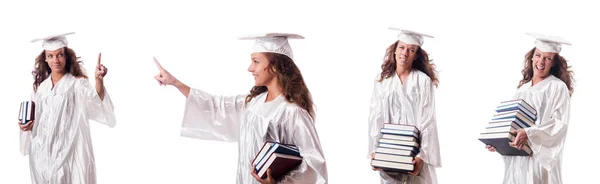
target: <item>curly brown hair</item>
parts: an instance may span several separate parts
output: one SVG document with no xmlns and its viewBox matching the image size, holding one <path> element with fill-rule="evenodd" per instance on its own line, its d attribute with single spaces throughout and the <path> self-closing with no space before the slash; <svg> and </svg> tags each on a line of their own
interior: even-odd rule
<svg viewBox="0 0 600 184">
<path fill-rule="evenodd" d="M 38 87 L 42 82 L 48 78 L 51 73 L 51 69 L 46 61 L 46 56 L 45 51 L 42 51 L 35 60 L 34 67 L 32 74 L 34 78 L 33 87 L 34 92 L 36 92 Z M 85 70 L 82 66 L 83 62 L 78 60 L 78 58 L 72 48 L 64 47 L 64 53 L 66 57 L 66 61 L 65 72 L 70 74 L 76 77 L 81 77 L 88 78 L 86 74 L 85 75 Z"/>
<path fill-rule="evenodd" d="M 303 79 L 301 72 L 292 59 L 284 55 L 276 53 L 269 53 L 265 52 L 264 55 L 269 62 L 267 67 L 270 74 L 274 73 L 278 80 L 278 86 L 282 89 L 282 93 L 286 100 L 291 103 L 294 103 L 308 112 L 313 119 L 314 117 L 314 113 L 312 97 Z M 267 86 L 255 86 L 250 90 L 250 94 L 245 99 L 246 104 L 252 100 L 255 97 L 262 93 L 267 91 Z"/>
<path fill-rule="evenodd" d="M 574 81 L 573 76 L 574 74 L 570 66 L 567 65 L 567 61 L 564 57 L 560 56 L 557 52 L 554 58 L 550 72 L 550 73 L 564 82 L 570 92 L 570 95 L 572 95 L 574 91 Z M 518 88 L 524 84 L 532 80 L 533 76 L 533 72 L 532 59 L 534 55 L 536 48 L 534 47 L 525 55 L 524 66 L 523 70 L 521 72 L 523 76 L 522 80 L 519 83 Z"/>
<path fill-rule="evenodd" d="M 437 88 L 439 81 L 436 75 L 437 73 L 435 70 L 435 64 L 431 63 L 432 60 L 430 60 L 426 51 L 419 47 L 416 53 L 416 57 L 412 64 L 412 68 L 419 70 L 425 73 L 431 80 Z M 396 63 L 395 52 L 399 41 L 392 44 L 386 49 L 386 53 L 384 57 L 384 61 L 381 66 L 382 70 L 379 81 L 380 82 L 392 76 L 396 71 Z"/>
</svg>

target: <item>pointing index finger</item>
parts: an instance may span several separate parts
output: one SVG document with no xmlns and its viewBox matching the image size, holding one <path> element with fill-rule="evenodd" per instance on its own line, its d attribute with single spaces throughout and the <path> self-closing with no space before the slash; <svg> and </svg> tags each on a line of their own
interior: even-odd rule
<svg viewBox="0 0 600 184">
<path fill-rule="evenodd" d="M 98 56 L 98 60 L 97 64 L 100 65 L 101 63 L 101 54 L 100 52 Z"/>
<path fill-rule="evenodd" d="M 163 70 L 162 66 L 160 64 L 154 56 L 153 58 L 155 63 L 160 70 Z"/>
</svg>

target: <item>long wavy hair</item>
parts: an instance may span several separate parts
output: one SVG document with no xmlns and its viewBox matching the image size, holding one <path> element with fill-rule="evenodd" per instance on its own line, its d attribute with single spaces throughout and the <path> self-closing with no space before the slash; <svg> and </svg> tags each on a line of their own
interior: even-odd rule
<svg viewBox="0 0 600 184">
<path fill-rule="evenodd" d="M 33 78 L 34 78 L 33 87 L 34 92 L 36 92 L 39 85 L 45 80 L 49 77 L 52 71 L 47 62 L 46 61 L 46 56 L 45 51 L 42 51 L 35 60 L 34 69 L 32 72 Z M 70 48 L 64 46 L 64 53 L 66 60 L 65 73 L 69 73 L 76 77 L 83 77 L 87 79 L 87 75 L 85 74 L 85 70 L 82 66 L 83 62 L 79 61 L 74 51 Z"/>
<path fill-rule="evenodd" d="M 301 73 L 299 69 L 295 64 L 292 59 L 285 55 L 274 53 L 266 53 L 265 51 L 264 55 L 269 62 L 267 67 L 270 74 L 275 74 L 278 80 L 278 85 L 282 90 L 282 94 L 288 102 L 296 104 L 307 111 L 313 119 L 315 117 L 312 98 L 310 93 L 304 81 Z M 245 99 L 246 104 L 252 100 L 255 97 L 262 93 L 267 91 L 267 86 L 255 86 L 250 90 L 250 94 Z"/>
<path fill-rule="evenodd" d="M 574 81 L 573 76 L 574 74 L 570 66 L 567 65 L 567 60 L 561 56 L 557 53 L 554 58 L 550 72 L 551 75 L 553 75 L 563 81 L 566 85 L 571 95 L 573 94 L 574 90 Z M 532 59 L 534 55 L 536 48 L 532 48 L 525 56 L 524 65 L 522 72 L 523 77 L 519 84 L 517 88 L 521 87 L 524 84 L 531 81 L 534 73 L 532 63 Z"/>
<path fill-rule="evenodd" d="M 436 87 L 438 86 L 439 82 L 437 75 L 437 71 L 435 71 L 435 64 L 431 63 L 432 60 L 430 60 L 426 51 L 419 47 L 416 53 L 416 57 L 412 64 L 412 68 L 421 71 L 427 75 L 431 80 Z M 397 41 L 391 45 L 386 49 L 386 53 L 384 57 L 384 61 L 381 66 L 382 70 L 379 81 L 380 82 L 394 75 L 397 66 L 396 63 L 395 52 L 399 41 Z"/>
</svg>

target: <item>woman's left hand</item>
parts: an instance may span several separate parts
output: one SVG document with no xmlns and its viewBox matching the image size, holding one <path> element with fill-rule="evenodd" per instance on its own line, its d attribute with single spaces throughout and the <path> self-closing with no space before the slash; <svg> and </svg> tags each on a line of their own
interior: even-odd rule
<svg viewBox="0 0 600 184">
<path fill-rule="evenodd" d="M 95 71 L 95 76 L 96 80 L 98 80 L 102 81 L 105 76 L 106 76 L 107 72 L 107 68 L 103 65 L 101 63 L 101 53 L 99 53 L 98 58 L 97 65 Z"/>
<path fill-rule="evenodd" d="M 259 182 L 262 184 L 274 184 L 276 183 L 274 179 L 271 176 L 271 169 L 269 168 L 266 173 L 267 175 L 266 179 L 263 179 L 257 175 L 253 166 L 251 166 L 251 173 L 254 178 Z"/>
<path fill-rule="evenodd" d="M 410 172 L 408 173 L 414 176 L 420 175 L 419 174 L 421 169 L 423 165 L 423 160 L 421 158 L 417 157 L 415 157 L 413 161 L 414 166 L 415 164 L 414 171 L 412 172 Z"/>
<path fill-rule="evenodd" d="M 523 145 L 527 143 L 528 141 L 528 137 L 524 129 L 517 129 L 519 130 L 511 131 L 511 133 L 516 134 L 516 136 L 514 140 L 510 143 L 510 147 L 511 146 L 520 150 L 522 149 Z"/>
</svg>

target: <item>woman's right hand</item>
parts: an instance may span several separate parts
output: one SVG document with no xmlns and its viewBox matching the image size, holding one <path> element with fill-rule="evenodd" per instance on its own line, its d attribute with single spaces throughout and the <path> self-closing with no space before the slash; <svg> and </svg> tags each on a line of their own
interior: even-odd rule
<svg viewBox="0 0 600 184">
<path fill-rule="evenodd" d="M 378 171 L 382 169 L 378 168 L 376 168 L 372 166 L 372 170 L 374 171 Z M 375 156 L 375 153 L 373 153 L 371 154 L 372 160 L 373 160 Z"/>
<path fill-rule="evenodd" d="M 155 57 L 153 57 L 155 63 L 159 69 L 159 74 L 156 75 L 155 78 L 159 83 L 161 85 L 170 85 L 175 86 L 179 81 L 174 77 L 166 70 L 161 66 Z"/>
<path fill-rule="evenodd" d="M 496 151 L 495 147 L 494 147 L 490 145 L 487 145 L 485 146 L 488 151 L 492 152 L 496 152 Z"/>
<path fill-rule="evenodd" d="M 33 121 L 29 121 L 25 124 L 22 124 L 22 121 L 18 121 L 18 125 L 19 125 L 21 130 L 24 131 L 30 131 L 33 127 L 34 122 Z"/>
</svg>

